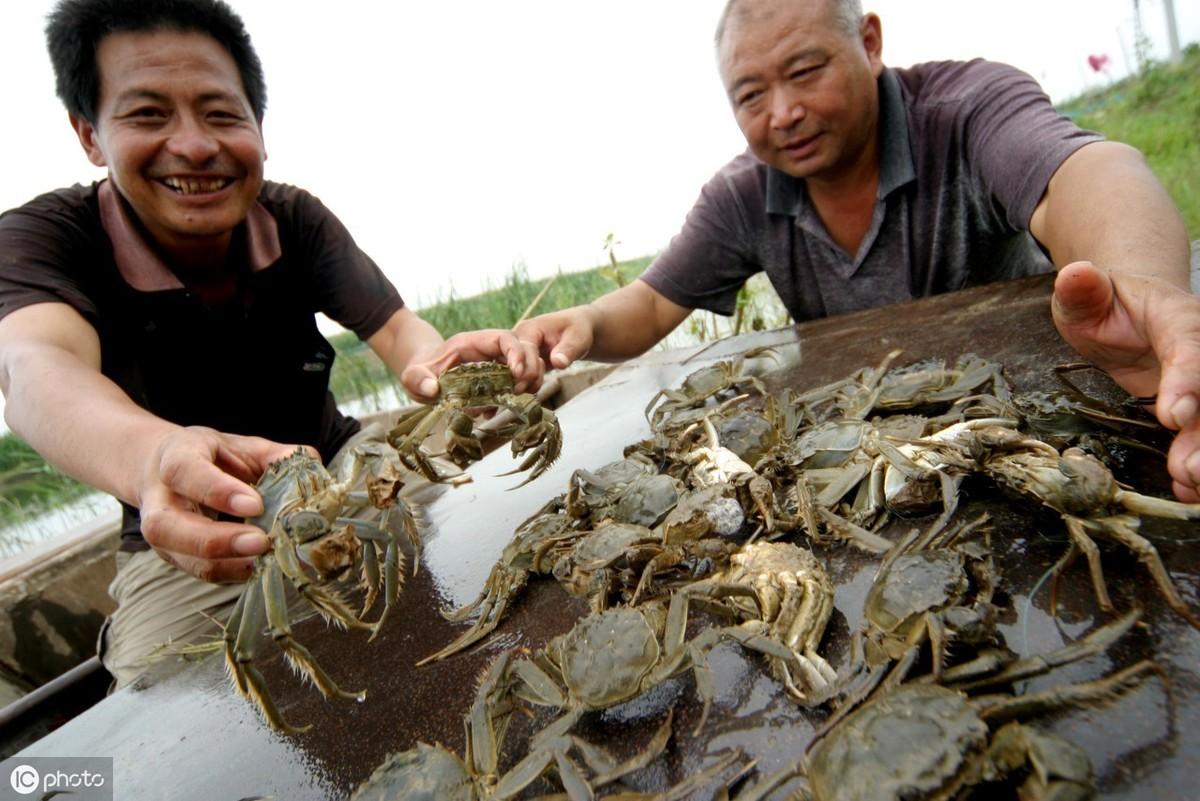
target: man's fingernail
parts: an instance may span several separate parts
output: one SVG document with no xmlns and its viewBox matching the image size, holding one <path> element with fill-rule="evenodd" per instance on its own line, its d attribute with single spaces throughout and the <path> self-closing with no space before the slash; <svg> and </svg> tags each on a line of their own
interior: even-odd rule
<svg viewBox="0 0 1200 801">
<path fill-rule="evenodd" d="M 1182 429 L 1190 425 L 1194 420 L 1196 416 L 1198 407 L 1197 400 L 1194 395 L 1188 394 L 1177 399 L 1170 409 L 1169 413 L 1178 428 Z"/>
<path fill-rule="evenodd" d="M 435 396 L 438 391 L 438 382 L 432 378 L 427 378 L 422 380 L 419 386 L 419 390 L 424 396 L 431 397 Z"/>
<path fill-rule="evenodd" d="M 257 515 L 262 512 L 262 505 L 260 500 L 256 497 L 243 494 L 235 494 L 230 499 L 230 508 L 233 513 L 242 517 L 249 517 Z"/>
<path fill-rule="evenodd" d="M 246 532 L 235 537 L 232 542 L 232 546 L 235 553 L 242 556 L 254 556 L 264 553 L 268 548 L 270 543 L 268 537 L 262 533 L 252 532 Z"/>
</svg>

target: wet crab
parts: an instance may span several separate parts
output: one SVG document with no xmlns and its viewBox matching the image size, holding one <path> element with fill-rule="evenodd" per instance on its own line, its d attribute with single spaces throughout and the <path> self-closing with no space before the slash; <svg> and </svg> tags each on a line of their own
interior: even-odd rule
<svg viewBox="0 0 1200 801">
<path fill-rule="evenodd" d="M 1070 549 L 1054 568 L 1055 577 L 1081 552 L 1086 556 L 1097 601 L 1106 612 L 1114 609 L 1103 578 L 1099 552 L 1093 538 L 1110 539 L 1132 550 L 1148 571 L 1169 606 L 1195 628 L 1200 629 L 1200 620 L 1183 601 L 1152 543 L 1137 533 L 1141 515 L 1176 520 L 1200 520 L 1200 504 L 1187 504 L 1148 496 L 1122 488 L 1102 461 L 1078 448 L 1068 448 L 1060 454 L 1053 446 L 1015 430 L 1013 421 L 982 420 L 953 426 L 921 441 L 911 457 L 939 477 L 970 472 L 983 473 L 1005 488 L 1036 499 L 1061 515 L 1071 541 Z M 916 479 L 895 465 L 890 465 L 883 481 L 887 490 L 903 488 Z"/>
<path fill-rule="evenodd" d="M 490 665 L 479 684 L 473 704 L 464 718 L 466 753 L 465 760 L 442 746 L 421 743 L 409 750 L 390 756 L 353 794 L 350 801 L 391 801 L 395 799 L 449 799 L 456 801 L 502 801 L 517 797 L 533 780 L 550 771 L 556 772 L 570 799 L 592 799 L 597 790 L 647 765 L 661 754 L 670 738 L 672 714 L 668 715 L 644 750 L 633 758 L 619 762 L 603 750 L 569 734 L 544 741 L 503 775 L 499 773 L 499 754 L 512 708 L 506 697 L 511 680 L 511 652 L 504 652 Z M 572 753 L 581 755 L 591 775 L 572 758 Z"/>
<path fill-rule="evenodd" d="M 1090 798 L 1094 790 L 1091 764 L 1083 750 L 1066 740 L 1025 726 L 1020 719 L 1072 708 L 1100 706 L 1139 686 L 1151 673 L 1164 675 L 1154 662 L 1142 661 L 1100 679 L 1022 695 L 999 693 L 968 696 L 968 685 L 956 689 L 929 683 L 908 683 L 886 689 L 845 717 L 832 717 L 815 736 L 804 759 L 770 776 L 737 795 L 737 801 L 760 801 L 793 777 L 802 777 L 800 786 L 791 797 L 813 801 L 941 801 L 965 797 L 975 785 L 1024 776 L 1019 798 L 1041 801 Z M 1102 652 L 1135 625 L 1139 612 L 1133 612 L 1056 651 L 1018 661 L 980 686 L 1036 675 Z"/>
<path fill-rule="evenodd" d="M 259 638 L 265 623 L 290 665 L 309 679 L 326 696 L 361 699 L 362 694 L 341 690 L 292 634 L 284 580 L 324 618 L 340 626 L 378 630 L 378 626 L 362 622 L 335 591 L 313 581 L 301 562 L 300 547 L 330 533 L 334 522 L 351 525 L 356 535 L 365 541 L 363 552 L 375 553 L 376 540 L 384 545 L 385 557 L 382 576 L 378 568 L 365 570 L 370 581 L 385 583 L 385 616 L 398 594 L 401 558 L 399 538 L 383 520 L 380 525 L 340 517 L 350 501 L 351 490 L 366 468 L 363 458 L 355 458 L 346 480 L 335 482 L 319 461 L 300 448 L 290 456 L 271 464 L 256 486 L 264 500 L 264 513 L 246 521 L 265 530 L 272 541 L 272 549 L 256 559 L 254 570 L 225 625 L 222 639 L 228 671 L 238 692 L 254 700 L 271 726 L 293 734 L 308 730 L 288 725 L 274 705 L 263 677 L 254 664 Z M 405 506 L 401 518 L 413 549 L 419 553 L 419 537 Z M 393 493 L 386 502 L 396 502 Z"/>
<path fill-rule="evenodd" d="M 806 700 L 816 691 L 822 691 L 837 679 L 834 670 L 817 650 L 833 610 L 833 585 L 828 575 L 812 553 L 791 543 L 755 542 L 745 546 L 732 556 L 727 569 L 705 580 L 688 585 L 679 592 L 693 599 L 699 597 L 722 599 L 742 622 L 740 626 L 751 637 L 762 637 L 786 647 L 795 655 L 794 660 L 769 656 L 772 671 L 794 698 Z M 794 669 L 797 664 L 802 670 L 798 675 Z"/>
<path fill-rule="evenodd" d="M 992 603 L 995 587 L 994 570 L 985 530 L 981 541 L 970 537 L 987 523 L 986 515 L 944 532 L 932 528 L 922 537 L 915 531 L 890 552 L 882 564 L 864 602 L 864 627 L 853 635 L 850 661 L 837 689 L 850 707 L 869 694 L 891 669 L 887 680 L 894 685 L 905 677 L 926 641 L 930 645 L 933 681 L 940 679 L 945 665 L 947 648 L 952 643 L 980 646 L 993 639 L 997 611 Z"/>
<path fill-rule="evenodd" d="M 554 638 L 530 657 L 516 660 L 513 664 L 515 693 L 531 703 L 564 709 L 566 714 L 534 738 L 551 738 L 566 733 L 585 712 L 607 708 L 629 700 L 668 678 L 693 666 L 685 636 L 687 610 L 685 598 L 675 596 L 668 611 L 656 602 L 634 608 L 618 607 L 590 614 L 580 620 L 566 633 Z"/>
<path fill-rule="evenodd" d="M 540 558 L 549 545 L 560 539 L 577 539 L 581 533 L 574 530 L 574 520 L 562 512 L 557 498 L 519 526 L 488 575 L 478 596 L 471 602 L 458 609 L 442 614 L 447 619 L 455 622 L 464 620 L 478 610 L 478 616 L 471 626 L 448 645 L 419 661 L 418 666 L 445 658 L 466 648 L 490 634 L 499 624 L 510 603 L 520 594 L 532 573 L 542 572 Z"/>
<path fill-rule="evenodd" d="M 929 360 L 891 369 L 881 379 L 878 386 L 879 391 L 873 406 L 874 411 L 896 411 L 949 403 L 990 388 L 992 395 L 1003 401 L 1008 399 L 1011 394 L 1008 382 L 1003 375 L 1001 366 L 972 354 L 963 354 L 952 368 L 948 368 L 942 360 Z"/>
<path fill-rule="evenodd" d="M 656 431 L 669 424 L 673 417 L 681 412 L 701 407 L 710 399 L 724 391 L 744 385 L 752 386 L 761 396 L 767 394 L 764 386 L 759 378 L 743 373 L 743 364 L 746 359 L 768 354 L 774 355 L 774 348 L 763 347 L 753 349 L 730 360 L 722 360 L 697 370 L 685 377 L 678 389 L 662 389 L 652 397 L 644 412 Z M 659 404 L 660 398 L 666 398 Z"/>
<path fill-rule="evenodd" d="M 397 451 L 404 465 L 435 482 L 447 480 L 430 460 L 430 454 L 423 449 L 422 442 L 441 420 L 446 420 L 446 455 L 461 467 L 483 458 L 482 442 L 473 434 L 474 423 L 467 411 L 472 408 L 498 406 L 510 411 L 515 419 L 514 423 L 497 432 L 511 438 L 511 447 L 514 458 L 529 453 L 513 472 L 532 471 L 520 486 L 540 476 L 558 457 L 561 450 L 561 430 L 555 413 L 542 407 L 531 393 L 515 394 L 512 375 L 505 365 L 489 362 L 461 364 L 448 370 L 439 378 L 440 393 L 438 403 L 419 407 L 400 417 L 388 435 L 388 441 Z"/>
</svg>

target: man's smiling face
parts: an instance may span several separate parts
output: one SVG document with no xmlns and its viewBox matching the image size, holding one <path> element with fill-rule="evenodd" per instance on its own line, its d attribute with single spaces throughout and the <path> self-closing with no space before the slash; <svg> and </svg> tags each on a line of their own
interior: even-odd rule
<svg viewBox="0 0 1200 801">
<path fill-rule="evenodd" d="M 72 116 L 72 123 L 91 162 L 108 168 L 110 178 L 156 243 L 169 254 L 201 254 L 212 248 L 212 256 L 222 260 L 233 229 L 244 219 L 262 187 L 265 153 L 261 130 L 248 101 L 234 60 L 217 41 L 201 33 L 164 30 L 148 32 L 118 32 L 103 38 L 95 55 L 100 77 L 100 92 L 95 124 Z"/>
</svg>

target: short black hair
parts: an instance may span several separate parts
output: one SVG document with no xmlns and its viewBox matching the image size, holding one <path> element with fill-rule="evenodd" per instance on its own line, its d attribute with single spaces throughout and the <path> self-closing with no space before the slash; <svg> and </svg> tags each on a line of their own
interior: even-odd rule
<svg viewBox="0 0 1200 801">
<path fill-rule="evenodd" d="M 223 0 L 61 0 L 49 16 L 46 28 L 47 46 L 56 77 L 56 92 L 70 113 L 94 124 L 99 100 L 100 79 L 96 56 L 97 47 L 105 36 L 120 32 L 145 32 L 162 31 L 197 32 L 211 37 L 226 49 L 238 67 L 243 87 L 257 120 L 261 123 L 266 107 L 266 88 L 261 63 L 240 17 Z"/>
</svg>

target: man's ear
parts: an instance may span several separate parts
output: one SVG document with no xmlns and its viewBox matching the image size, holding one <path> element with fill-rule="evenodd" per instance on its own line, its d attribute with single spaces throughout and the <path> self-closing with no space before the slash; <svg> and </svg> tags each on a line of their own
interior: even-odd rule
<svg viewBox="0 0 1200 801">
<path fill-rule="evenodd" d="M 95 126 L 89 121 L 74 114 L 69 114 L 69 120 L 90 162 L 97 167 L 106 167 L 107 163 L 101 148 Z"/>
<path fill-rule="evenodd" d="M 862 43 L 874 75 L 877 79 L 884 69 L 882 59 L 882 26 L 880 18 L 875 13 L 867 13 L 862 17 L 860 32 Z"/>
</svg>

